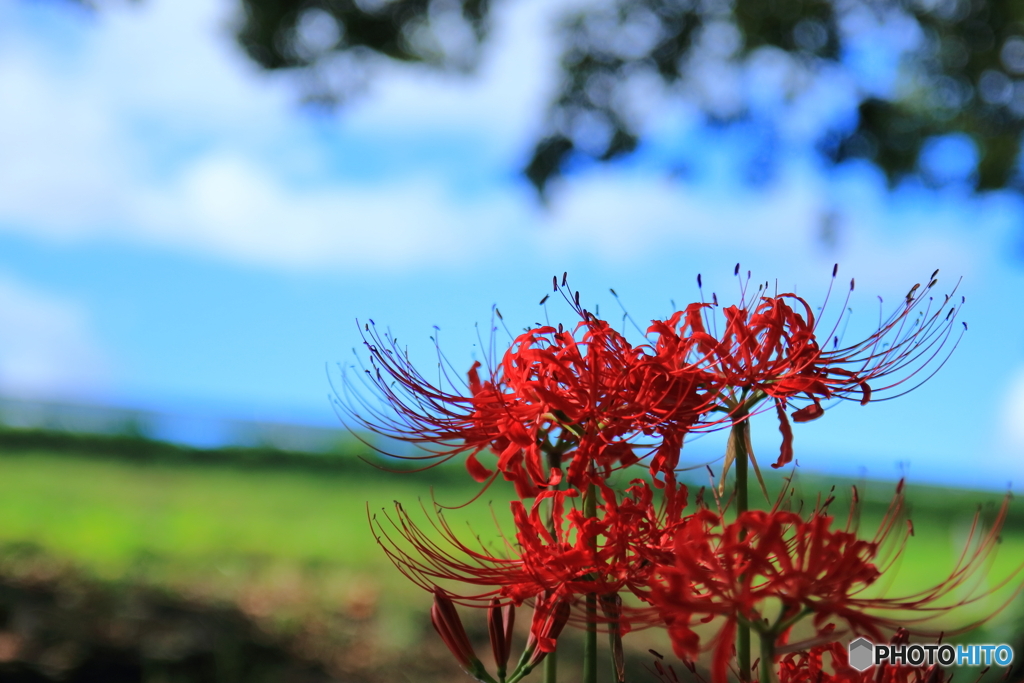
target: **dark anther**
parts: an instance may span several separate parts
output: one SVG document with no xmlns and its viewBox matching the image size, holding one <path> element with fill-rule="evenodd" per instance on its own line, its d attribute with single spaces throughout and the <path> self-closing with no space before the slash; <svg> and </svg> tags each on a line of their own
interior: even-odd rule
<svg viewBox="0 0 1024 683">
<path fill-rule="evenodd" d="M 539 305 L 542 305 L 548 300 L 549 296 L 550 295 L 546 295 L 540 300 Z"/>
</svg>

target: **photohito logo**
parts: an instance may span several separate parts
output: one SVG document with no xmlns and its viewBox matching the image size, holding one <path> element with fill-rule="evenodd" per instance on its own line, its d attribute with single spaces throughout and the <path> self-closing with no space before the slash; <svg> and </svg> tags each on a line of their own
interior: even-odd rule
<svg viewBox="0 0 1024 683">
<path fill-rule="evenodd" d="M 891 665 L 918 666 L 929 666 L 935 664 L 946 666 L 994 666 L 1006 667 L 1012 663 L 1014 655 L 1013 648 L 1005 644 L 983 644 L 965 645 L 939 644 L 892 644 L 882 645 L 874 644 L 862 637 L 849 643 L 849 665 L 860 672 L 872 666 L 887 663 Z"/>
</svg>

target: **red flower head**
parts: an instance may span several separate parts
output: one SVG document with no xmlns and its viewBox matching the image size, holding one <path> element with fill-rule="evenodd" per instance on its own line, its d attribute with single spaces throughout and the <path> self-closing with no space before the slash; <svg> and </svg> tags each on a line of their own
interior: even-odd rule
<svg viewBox="0 0 1024 683">
<path fill-rule="evenodd" d="M 823 329 L 808 302 L 794 294 L 766 295 L 767 283 L 748 295 L 749 273 L 741 285 L 741 303 L 722 309 L 723 325 L 720 336 L 712 315 L 718 304 L 716 295 L 711 303 L 692 304 L 663 321 L 653 321 L 648 333 L 658 335 L 654 356 L 671 358 L 682 367 L 699 368 L 708 386 L 714 386 L 719 409 L 728 413 L 734 422 L 745 420 L 765 399 L 771 399 L 779 416 L 783 442 L 776 468 L 792 461 L 792 435 L 786 411 L 791 403 L 806 403 L 791 415 L 797 423 L 812 420 L 823 414 L 822 399 L 852 399 L 864 404 L 872 400 L 888 399 L 910 391 L 934 374 L 934 368 L 913 387 L 906 384 L 936 362 L 940 367 L 955 346 L 943 351 L 953 331 L 959 304 L 948 306 L 952 295 L 946 295 L 940 305 L 930 293 L 937 283 L 935 270 L 926 286 L 914 285 L 894 312 L 863 340 L 842 347 L 838 332 L 844 325 L 849 293 L 842 313 L 831 327 Z"/>
<path fill-rule="evenodd" d="M 873 540 L 860 540 L 848 528 L 836 528 L 828 510 L 831 498 L 807 518 L 781 509 L 745 512 L 732 522 L 709 510 L 689 518 L 676 530 L 673 562 L 661 564 L 644 597 L 666 624 L 677 655 L 687 660 L 697 656 L 701 643 L 692 626 L 694 621 L 725 617 L 714 641 L 713 683 L 724 683 L 732 653 L 733 641 L 738 623 L 750 624 L 770 645 L 783 644 L 792 625 L 810 615 L 819 636 L 831 632 L 833 619 L 842 620 L 854 633 L 870 635 L 876 642 L 882 640 L 882 632 L 908 623 L 906 615 L 911 612 L 921 615 L 912 621 L 920 624 L 987 596 L 1007 583 L 1016 573 L 983 594 L 949 600 L 989 558 L 1006 514 L 1005 503 L 991 529 L 986 534 L 972 533 L 971 553 L 966 552 L 947 579 L 926 590 L 900 598 L 871 597 L 867 591 L 899 555 L 912 531 L 909 522 L 901 525 L 903 506 L 902 483 Z M 766 612 L 778 605 L 776 614 Z M 899 620 L 888 614 L 899 613 Z"/>
<path fill-rule="evenodd" d="M 481 383 L 472 374 L 470 384 L 477 402 L 479 423 L 493 426 L 495 434 L 490 447 L 498 454 L 497 468 L 508 478 L 519 483 L 528 474 L 528 485 L 550 485 L 550 468 L 568 464 L 568 479 L 575 487 L 584 488 L 588 472 L 595 469 L 607 473 L 614 467 L 630 465 L 638 460 L 631 442 L 636 437 L 638 420 L 645 412 L 636 395 L 641 390 L 629 373 L 642 354 L 606 323 L 580 309 L 582 320 L 574 331 L 545 327 L 529 330 L 515 339 L 489 382 Z"/>
<path fill-rule="evenodd" d="M 464 604 L 493 607 L 495 597 L 519 605 L 545 595 L 573 606 L 585 594 L 611 595 L 647 585 L 654 564 L 672 544 L 671 534 L 680 511 L 686 504 L 686 487 L 676 484 L 666 490 L 661 507 L 656 507 L 647 483 L 636 480 L 623 496 L 604 485 L 594 488 L 602 498 L 602 516 L 590 518 L 572 504 L 581 498 L 576 490 L 543 492 L 529 509 L 520 501 L 510 503 L 516 530 L 514 542 L 506 542 L 505 557 L 484 547 L 471 547 L 458 538 L 440 513 L 432 522 L 432 529 L 425 530 L 416 525 L 399 504 L 394 518 L 388 517 L 389 526 L 374 518 L 378 541 L 397 568 L 419 586 L 432 593 L 442 590 Z M 629 628 L 623 619 L 623 632 Z"/>
<path fill-rule="evenodd" d="M 481 377 L 482 363 L 473 363 L 464 386 L 450 380 L 443 368 L 438 382 L 425 379 L 389 334 L 380 335 L 371 324 L 364 327 L 372 366 L 364 372 L 371 393 L 377 395 L 379 403 L 366 398 L 347 378 L 345 395 L 336 402 L 342 414 L 357 426 L 393 438 L 426 446 L 428 454 L 410 458 L 442 461 L 467 452 L 466 468 L 477 481 L 484 482 L 497 474 L 481 464 L 477 456 L 486 449 L 497 454 L 496 471 L 515 484 L 520 498 L 535 496 L 541 488 L 553 485 L 557 470 L 566 464 L 569 484 L 584 489 L 593 474 L 607 475 L 613 469 L 637 463 L 654 440 L 652 470 L 668 474 L 675 468 L 685 432 L 713 406 L 706 393 L 706 375 L 695 368 L 651 355 L 647 346 L 635 347 L 609 325 L 579 306 L 578 293 L 570 298 L 563 279 L 561 290 L 581 320 L 574 329 L 546 326 L 528 330 L 515 338 L 488 375 Z"/>
</svg>

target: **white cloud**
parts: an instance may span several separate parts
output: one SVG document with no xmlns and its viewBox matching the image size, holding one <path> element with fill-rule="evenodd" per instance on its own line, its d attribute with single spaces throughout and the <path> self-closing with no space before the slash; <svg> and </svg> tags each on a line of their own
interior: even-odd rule
<svg viewBox="0 0 1024 683">
<path fill-rule="evenodd" d="M 211 156 L 190 167 L 173 188 L 141 194 L 133 200 L 134 224 L 148 231 L 150 238 L 175 246 L 196 248 L 228 258 L 272 266 L 296 267 L 371 266 L 388 269 L 427 261 L 448 263 L 487 251 L 489 230 L 507 235 L 510 221 L 519 213 L 508 196 L 480 197 L 472 202 L 456 201 L 438 180 L 426 178 L 409 178 L 397 184 L 334 187 L 326 190 L 298 190 L 286 188 L 263 169 L 232 156 Z"/>
<path fill-rule="evenodd" d="M 409 264 L 446 262 L 510 236 L 513 222 L 523 217 L 516 190 L 456 197 L 441 178 L 425 177 L 349 182 L 318 176 L 315 190 L 288 185 L 277 165 L 282 147 L 294 166 L 322 165 L 325 156 L 316 137 L 303 133 L 303 120 L 294 116 L 294 91 L 259 76 L 231 42 L 225 3 L 152 1 L 142 9 L 112 5 L 103 9 L 96 25 L 80 27 L 89 37 L 74 60 L 47 60 L 44 36 L 30 49 L 0 50 L 0 188 L 0 228 L 58 240 L 116 239 L 284 268 L 347 265 L 390 267 Z M 438 129 L 465 131 L 470 123 L 487 132 L 479 137 L 507 147 L 512 121 L 539 110 L 539 102 L 525 102 L 532 71 L 505 59 L 489 61 L 484 79 L 448 78 L 405 71 L 383 80 L 387 86 L 337 121 L 380 141 L 410 129 L 426 140 Z M 185 156 L 169 163 L 160 154 Z M 196 150 L 183 155 L 180 148 L 192 144 Z"/>
<path fill-rule="evenodd" d="M 806 241 L 808 222 L 818 205 L 802 186 L 781 187 L 764 196 L 748 191 L 727 196 L 693 187 L 659 175 L 623 177 L 610 171 L 564 181 L 558 189 L 551 219 L 557 233 L 557 239 L 567 245 L 583 245 L 608 258 L 636 257 L 670 248 L 707 249 L 725 249 L 739 251 L 763 251 L 775 245 Z"/>
<path fill-rule="evenodd" d="M 70 397 L 91 393 L 106 386 L 110 366 L 92 330 L 86 311 L 75 302 L 33 289 L 0 273 L 0 394 L 39 398 Z"/>
<path fill-rule="evenodd" d="M 1012 209 L 993 206 L 981 223 L 964 212 L 964 205 L 952 202 L 917 208 L 910 216 L 893 210 L 894 199 L 881 190 L 862 187 L 856 194 L 830 188 L 827 178 L 792 167 L 765 191 L 739 187 L 732 189 L 690 185 L 653 173 L 627 175 L 608 169 L 559 182 L 548 221 L 550 230 L 546 236 L 562 249 L 586 250 L 612 263 L 625 259 L 638 262 L 651 255 L 674 253 L 685 263 L 729 264 L 740 260 L 745 268 L 753 268 L 755 278 L 785 275 L 788 281 L 778 283 L 785 288 L 826 282 L 834 263 L 839 260 L 841 279 L 853 277 L 870 286 L 872 295 L 901 296 L 909 287 L 940 267 L 943 291 L 962 276 L 967 278 L 1001 241 L 995 226 Z M 838 235 L 835 247 L 826 249 L 820 238 L 824 220 L 832 220 Z M 962 226 L 973 219 L 977 230 L 971 236 L 965 233 Z M 698 265 L 706 277 L 715 275 L 705 265 Z"/>
<path fill-rule="evenodd" d="M 768 192 L 710 190 L 652 175 L 605 169 L 561 182 L 549 213 L 533 210 L 523 186 L 492 180 L 486 190 L 454 191 L 452 180 L 429 169 L 358 180 L 330 177 L 324 145 L 293 112 L 296 93 L 281 80 L 258 75 L 230 39 L 230 2 L 152 0 L 140 6 L 113 4 L 102 9 L 95 24 L 77 27 L 86 37 L 72 59 L 50 60 L 44 37 L 20 36 L 16 49 L 0 47 L 0 228 L 61 240 L 114 239 L 283 269 L 345 267 L 375 269 L 444 264 L 521 249 L 537 254 L 574 252 L 620 263 L 675 249 L 691 253 L 698 249 L 731 260 L 782 262 L 796 282 L 804 271 L 817 277 L 836 256 L 814 247 L 820 220 L 832 204 L 853 207 L 839 252 L 846 273 L 893 280 L 894 288 L 938 266 L 960 274 L 972 266 L 973 247 L 960 235 L 929 226 L 894 239 L 885 223 L 884 188 L 874 188 L 864 196 L 829 201 L 827 184 L 814 172 L 796 170 Z M 479 77 L 461 78 L 387 66 L 374 78 L 369 95 L 341 113 L 335 124 L 386 147 L 390 138 L 430 140 L 436 134 L 469 133 L 482 142 L 472 163 L 512 169 L 522 161 L 553 85 L 554 46 L 542 29 L 564 4 L 529 0 L 498 5 L 496 42 L 489 45 Z M 297 168 L 316 181 L 303 186 L 288 179 Z"/>
<path fill-rule="evenodd" d="M 492 35 L 487 44 L 477 73 L 467 76 L 448 76 L 429 70 L 388 64 L 381 68 L 371 87 L 369 97 L 345 114 L 345 124 L 358 132 L 446 130 L 484 132 L 488 143 L 501 154 L 521 157 L 541 126 L 544 112 L 558 84 L 554 66 L 559 58 L 552 37 L 557 20 L 566 7 L 582 4 L 576 0 L 515 0 L 515 2 L 495 3 Z"/>
</svg>

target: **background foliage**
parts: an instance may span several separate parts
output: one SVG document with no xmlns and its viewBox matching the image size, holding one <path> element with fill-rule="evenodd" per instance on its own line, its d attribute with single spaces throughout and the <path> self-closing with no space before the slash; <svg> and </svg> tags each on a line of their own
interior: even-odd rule
<svg viewBox="0 0 1024 683">
<path fill-rule="evenodd" d="M 967 158 L 966 179 L 977 191 L 1021 187 L 1017 165 L 1024 112 L 1024 6 L 1010 0 L 611 0 L 567 8 L 558 30 L 560 83 L 546 113 L 547 122 L 523 171 L 539 192 L 578 162 L 607 162 L 631 154 L 643 143 L 650 114 L 643 91 L 654 88 L 699 110 L 711 126 L 757 126 L 762 144 L 751 152 L 752 179 L 765 175 L 788 144 L 809 145 L 826 165 L 862 158 L 881 168 L 892 184 L 913 175 L 934 186 L 949 181 L 945 171 L 928 161 L 929 148 L 950 135 L 968 144 L 959 149 Z M 440 69 L 470 70 L 485 47 L 493 4 L 487 0 L 242 0 L 245 17 L 236 38 L 248 56 L 266 70 L 288 69 L 306 72 L 309 100 L 324 103 L 338 102 L 364 84 L 366 68 L 380 57 L 427 64 Z M 796 141 L 788 123 L 826 88 L 844 89 L 849 106 L 819 119 Z M 767 97 L 754 91 L 766 78 L 773 88 Z"/>
</svg>

